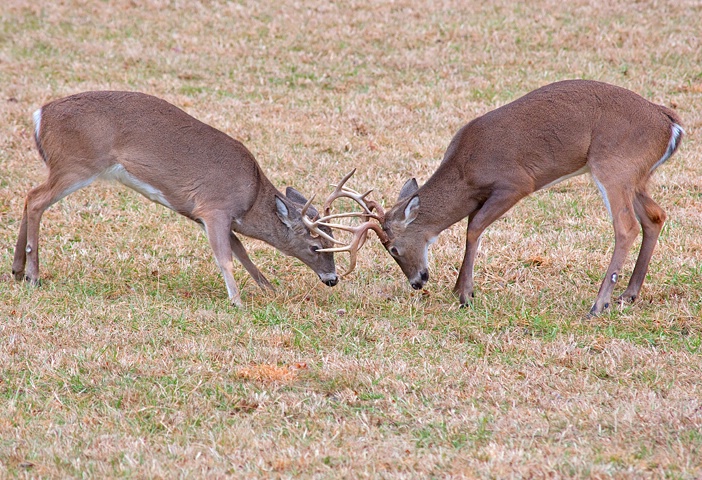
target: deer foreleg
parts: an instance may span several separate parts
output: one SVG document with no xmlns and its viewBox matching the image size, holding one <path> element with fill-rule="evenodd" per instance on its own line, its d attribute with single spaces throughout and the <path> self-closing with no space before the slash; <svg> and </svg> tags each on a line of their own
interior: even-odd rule
<svg viewBox="0 0 702 480">
<path fill-rule="evenodd" d="M 231 219 L 227 216 L 221 213 L 217 213 L 207 216 L 201 216 L 200 221 L 204 228 L 214 255 L 216 262 L 220 269 L 225 282 L 231 304 L 238 307 L 242 307 L 242 303 L 237 285 L 233 275 L 233 252 L 230 240 L 231 228 Z"/>
<path fill-rule="evenodd" d="M 461 306 L 468 305 L 474 296 L 473 269 L 481 235 L 488 226 L 500 217 L 526 195 L 515 190 L 501 190 L 495 192 L 475 211 L 469 215 L 466 239 L 466 250 L 457 281 L 453 291 L 458 295 Z"/>
<path fill-rule="evenodd" d="M 231 249 L 234 255 L 247 271 L 254 279 L 261 288 L 274 291 L 274 287 L 270 283 L 252 262 L 242 243 L 234 233 L 231 231 L 229 237 Z"/>
</svg>

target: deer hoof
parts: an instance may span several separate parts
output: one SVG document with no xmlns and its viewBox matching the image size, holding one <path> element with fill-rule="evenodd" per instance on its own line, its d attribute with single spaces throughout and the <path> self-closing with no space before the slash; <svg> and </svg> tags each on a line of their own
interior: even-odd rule
<svg viewBox="0 0 702 480">
<path fill-rule="evenodd" d="M 587 316 L 587 318 L 589 318 L 597 316 L 603 312 L 604 310 L 608 309 L 610 305 L 609 303 L 604 303 L 603 307 L 599 307 L 597 303 L 595 303 L 590 310 Z"/>
<path fill-rule="evenodd" d="M 625 305 L 634 303 L 638 296 L 634 295 L 628 295 L 624 294 L 619 297 L 618 296 L 617 303 L 620 305 Z"/>
<path fill-rule="evenodd" d="M 460 294 L 459 296 L 460 308 L 464 308 L 469 306 L 471 305 L 474 298 L 474 292 L 470 292 L 469 294 Z"/>
</svg>

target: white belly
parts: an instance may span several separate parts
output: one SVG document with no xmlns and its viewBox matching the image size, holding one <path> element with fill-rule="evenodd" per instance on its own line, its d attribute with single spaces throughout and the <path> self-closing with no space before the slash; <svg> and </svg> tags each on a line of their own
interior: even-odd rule
<svg viewBox="0 0 702 480">
<path fill-rule="evenodd" d="M 149 184 L 138 179 L 125 170 L 121 164 L 116 164 L 105 171 L 100 177 L 104 179 L 116 181 L 140 193 L 152 201 L 160 204 L 170 209 L 173 209 L 161 191 Z"/>
</svg>

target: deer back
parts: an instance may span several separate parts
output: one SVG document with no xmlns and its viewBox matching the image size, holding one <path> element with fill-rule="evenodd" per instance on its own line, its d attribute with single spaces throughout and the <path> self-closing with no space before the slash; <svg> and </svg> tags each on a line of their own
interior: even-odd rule
<svg viewBox="0 0 702 480">
<path fill-rule="evenodd" d="M 37 128 L 37 142 L 49 168 L 70 168 L 91 175 L 120 181 L 189 218 L 196 219 L 201 208 L 231 210 L 234 217 L 240 216 L 251 208 L 261 188 L 265 178 L 253 156 L 243 144 L 220 131 L 196 119 L 168 102 L 146 94 L 131 92 L 96 91 L 78 94 L 49 103 L 41 109 L 40 122 Z M 70 163 L 64 158 L 70 152 Z M 149 195 L 145 190 L 159 193 Z"/>
</svg>

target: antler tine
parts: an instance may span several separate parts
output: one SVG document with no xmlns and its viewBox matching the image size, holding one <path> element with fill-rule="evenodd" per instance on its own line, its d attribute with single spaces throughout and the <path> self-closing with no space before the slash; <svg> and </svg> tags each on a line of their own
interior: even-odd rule
<svg viewBox="0 0 702 480">
<path fill-rule="evenodd" d="M 306 213 L 316 196 L 314 193 L 304 206 L 301 211 L 301 214 L 303 218 L 306 218 Z"/>
<path fill-rule="evenodd" d="M 346 272 L 339 274 L 343 277 L 351 273 L 355 268 L 357 261 L 357 253 L 361 243 L 365 243 L 365 238 L 367 235 L 367 230 L 359 235 L 354 237 L 351 244 L 341 247 L 336 247 L 317 250 L 323 252 L 331 252 L 335 253 L 342 252 L 349 252 L 350 255 L 349 260 L 349 264 L 348 268 Z"/>
<path fill-rule="evenodd" d="M 342 186 L 342 191 L 347 195 L 340 195 L 335 198 L 343 196 L 354 199 L 364 210 L 368 215 L 374 210 L 378 213 L 373 217 L 382 222 L 385 216 L 385 212 L 381 205 L 377 201 L 365 199 L 367 196 L 374 191 L 374 189 L 370 189 L 363 194 L 343 185 L 343 182 L 339 184 Z M 325 214 L 327 213 L 325 209 Z M 346 178 L 344 180 L 345 183 Z"/>
<path fill-rule="evenodd" d="M 323 223 L 316 221 L 311 220 L 306 215 L 302 217 L 303 224 L 307 227 L 310 232 L 315 234 L 335 244 L 340 245 L 344 245 L 344 243 L 321 230 L 318 226 L 322 225 L 339 228 L 343 226 L 341 226 Z"/>
<path fill-rule="evenodd" d="M 313 220 L 307 216 L 307 211 L 311 205 L 316 195 L 312 195 L 312 196 L 303 207 L 301 211 L 301 216 L 303 224 L 313 233 L 320 236 L 333 243 L 339 245 L 343 245 L 344 243 L 334 238 L 330 235 L 326 233 L 319 228 L 320 225 L 327 225 L 331 227 L 343 227 L 340 225 L 334 225 L 325 223 L 329 218 L 320 218 Z"/>
<path fill-rule="evenodd" d="M 377 219 L 375 215 L 371 213 L 355 212 L 343 212 L 345 213 L 332 214 L 319 218 L 316 222 L 317 224 L 327 226 L 331 228 L 341 228 L 345 226 L 336 224 L 328 223 L 330 220 L 342 218 L 350 218 L 361 217 Z"/>
<path fill-rule="evenodd" d="M 345 218 L 363 216 L 369 215 L 374 217 L 373 214 L 367 214 L 359 212 L 349 212 L 324 216 L 313 220 L 308 217 L 306 213 L 315 197 L 314 194 L 307 202 L 301 211 L 301 215 L 303 223 L 311 232 L 322 237 L 335 244 L 340 245 L 344 245 L 344 242 L 336 239 L 319 228 L 321 226 L 353 232 L 357 229 L 356 228 L 341 224 L 329 223 L 329 220 L 340 218 Z"/>
<path fill-rule="evenodd" d="M 380 204 L 374 200 L 366 199 L 367 196 L 374 191 L 374 189 L 370 189 L 363 194 L 347 187 L 342 188 L 346 193 L 350 194 L 348 198 L 352 198 L 351 195 L 357 196 L 364 203 L 358 202 L 366 211 L 366 213 L 370 213 L 372 210 L 376 210 L 380 221 L 384 216 L 384 211 Z"/>
<path fill-rule="evenodd" d="M 341 181 L 338 184 L 334 185 L 335 187 L 334 191 L 329 195 L 325 202 L 323 206 L 324 215 L 328 215 L 330 211 L 332 202 L 338 198 L 345 197 L 352 198 L 353 193 L 348 192 L 348 188 L 344 187 L 344 184 L 352 177 L 356 170 L 355 167 L 353 170 L 343 177 Z M 365 203 L 360 205 L 365 209 Z"/>
<path fill-rule="evenodd" d="M 324 216 L 311 220 L 304 215 L 311 201 L 303 208 L 303 221 L 311 231 L 338 246 L 320 249 L 317 251 L 331 253 L 346 252 L 350 254 L 348 270 L 341 276 L 346 276 L 355 269 L 358 251 L 363 247 L 367 239 L 368 230 L 373 230 L 384 245 L 389 239 L 380 224 L 370 220 L 382 222 L 384 218 L 384 212 L 380 204 L 375 201 L 366 199 L 374 189 L 369 190 L 362 194 L 344 185 L 352 177 L 356 170 L 355 168 L 345 175 L 338 184 L 332 185 L 334 190 L 325 201 L 323 207 Z M 360 205 L 363 211 L 359 211 L 331 214 L 331 206 L 334 200 L 342 197 L 351 199 Z M 345 244 L 320 230 L 322 226 L 349 232 L 353 234 L 349 244 Z M 356 227 L 337 223 L 329 223 L 334 219 L 360 217 L 367 220 Z"/>
<path fill-rule="evenodd" d="M 363 213 L 359 213 L 359 216 L 366 216 L 383 222 L 385 214 L 383 209 L 379 203 L 373 200 L 368 200 L 366 197 L 375 190 L 371 189 L 362 194 L 354 189 L 345 186 L 345 184 L 355 172 L 355 168 L 341 179 L 337 185 L 332 184 L 335 188 L 325 202 L 323 207 L 324 215 L 329 217 L 333 201 L 339 198 L 345 197 L 353 200 L 361 206 Z M 371 213 L 374 209 L 377 213 L 375 214 Z"/>
<path fill-rule="evenodd" d="M 346 272 L 340 275 L 345 276 L 349 274 L 355 269 L 358 251 L 362 248 L 366 241 L 368 230 L 373 230 L 378 236 L 382 244 L 386 243 L 388 239 L 387 235 L 379 224 L 369 221 L 355 227 L 351 227 L 342 225 L 333 225 L 334 228 L 340 228 L 346 231 L 353 232 L 353 237 L 350 243 L 342 247 L 336 247 L 321 249 L 317 251 L 322 252 L 328 252 L 332 253 L 343 252 L 349 252 L 350 256 L 349 261 L 349 266 Z"/>
</svg>

